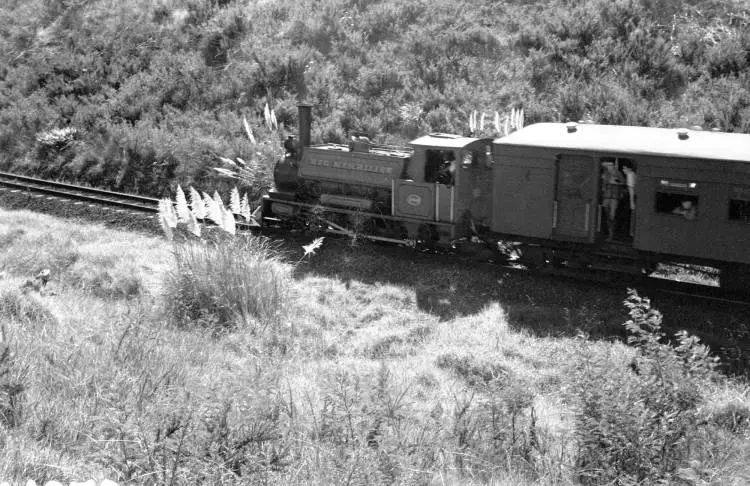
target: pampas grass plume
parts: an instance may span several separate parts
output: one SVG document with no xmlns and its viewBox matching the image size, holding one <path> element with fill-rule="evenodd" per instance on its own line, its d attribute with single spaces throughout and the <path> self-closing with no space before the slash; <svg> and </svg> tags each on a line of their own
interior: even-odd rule
<svg viewBox="0 0 750 486">
<path fill-rule="evenodd" d="M 158 205 L 158 216 L 159 222 L 165 235 L 167 239 L 171 241 L 173 238 L 173 233 L 172 228 L 176 226 L 176 220 L 174 226 L 172 224 L 170 211 L 174 211 L 171 200 L 169 199 L 160 199 Z"/>
<path fill-rule="evenodd" d="M 205 193 L 203 193 L 204 204 L 206 208 L 206 217 L 211 221 L 217 225 L 222 227 L 223 220 L 220 208 L 216 201 L 209 196 Z"/>
<path fill-rule="evenodd" d="M 197 237 L 201 237 L 201 227 L 197 220 L 196 216 L 190 211 L 187 222 L 187 228 L 191 233 Z"/>
<path fill-rule="evenodd" d="M 264 107 L 264 118 L 266 125 L 269 130 L 273 130 L 272 129 L 270 117 L 270 111 L 268 103 L 266 103 Z"/>
<path fill-rule="evenodd" d="M 223 208 L 224 206 L 223 200 L 222 200 L 220 195 L 217 190 L 215 190 L 213 195 L 213 199 L 217 206 Z"/>
<path fill-rule="evenodd" d="M 219 156 L 218 158 L 223 162 L 228 165 L 232 167 L 236 167 L 237 165 L 234 161 L 230 159 L 225 157 Z"/>
<path fill-rule="evenodd" d="M 192 214 L 198 219 L 204 219 L 206 216 L 206 210 L 205 205 L 201 196 L 199 192 L 191 186 L 190 189 L 190 194 Z"/>
<path fill-rule="evenodd" d="M 249 222 L 252 217 L 248 197 L 246 192 L 242 198 L 240 205 L 240 214 L 244 217 L 245 221 Z"/>
<path fill-rule="evenodd" d="M 230 209 L 233 214 L 241 214 L 241 202 L 239 192 L 236 186 L 232 190 L 230 194 L 230 200 L 229 205 Z"/>
<path fill-rule="evenodd" d="M 222 222 L 221 226 L 223 230 L 232 235 L 236 235 L 236 224 L 234 216 L 231 211 L 228 210 L 221 205 L 219 208 L 222 218 Z"/>
<path fill-rule="evenodd" d="M 177 187 L 175 200 L 176 206 L 176 210 L 178 221 L 184 223 L 188 222 L 190 218 L 191 212 L 188 206 L 186 198 L 183 190 L 179 184 Z"/>
<path fill-rule="evenodd" d="M 245 116 L 243 116 L 243 122 L 245 130 L 249 140 L 250 140 L 251 144 L 256 145 L 256 140 L 254 136 L 247 120 Z"/>
</svg>

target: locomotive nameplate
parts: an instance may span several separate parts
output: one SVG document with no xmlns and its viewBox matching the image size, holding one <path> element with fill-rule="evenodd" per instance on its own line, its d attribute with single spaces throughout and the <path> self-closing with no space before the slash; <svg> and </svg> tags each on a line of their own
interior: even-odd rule
<svg viewBox="0 0 750 486">
<path fill-rule="evenodd" d="M 329 151 L 316 152 L 311 150 L 303 159 L 300 165 L 299 173 L 301 177 L 306 179 L 321 180 L 377 186 L 390 188 L 392 179 L 400 177 L 402 173 L 405 159 L 391 156 L 387 157 L 358 153 L 337 153 Z"/>
</svg>

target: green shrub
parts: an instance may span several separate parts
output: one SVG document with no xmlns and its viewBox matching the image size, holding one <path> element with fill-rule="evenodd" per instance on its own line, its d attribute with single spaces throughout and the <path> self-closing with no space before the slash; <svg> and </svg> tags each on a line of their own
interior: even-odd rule
<svg viewBox="0 0 750 486">
<path fill-rule="evenodd" d="M 576 416 L 576 428 L 578 447 L 576 464 L 578 479 L 584 484 L 596 484 L 669 480 L 679 467 L 686 465 L 690 458 L 691 446 L 699 439 L 702 423 L 699 419 L 698 407 L 702 399 L 701 384 L 714 377 L 716 361 L 709 356 L 708 349 L 683 331 L 677 334 L 678 345 L 674 347 L 662 341 L 664 335 L 661 331 L 662 315 L 652 308 L 649 301 L 631 290 L 626 302 L 631 318 L 625 325 L 631 335 L 627 340 L 636 347 L 636 355 L 629 367 L 613 368 L 605 356 L 594 359 L 584 358 L 576 383 L 576 393 L 579 404 Z"/>
<path fill-rule="evenodd" d="M 235 237 L 225 237 L 219 236 L 207 241 L 188 240 L 175 243 L 174 250 L 175 266 L 168 275 L 165 294 L 167 314 L 179 325 L 196 324 L 207 327 L 216 332 L 233 329 L 240 325 L 246 325 L 261 333 L 267 326 L 279 323 L 286 301 L 290 276 L 290 268 L 282 262 L 266 238 L 244 235 Z"/>
</svg>

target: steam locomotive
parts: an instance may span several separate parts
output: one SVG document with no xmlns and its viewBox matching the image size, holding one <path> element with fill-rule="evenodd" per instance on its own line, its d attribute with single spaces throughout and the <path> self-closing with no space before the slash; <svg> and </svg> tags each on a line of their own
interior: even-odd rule
<svg viewBox="0 0 750 486">
<path fill-rule="evenodd" d="M 538 123 L 496 140 L 435 133 L 416 138 L 406 147 L 381 146 L 357 135 L 347 144 L 310 145 L 311 106 L 299 106 L 299 145 L 289 147 L 289 154 L 274 167 L 275 189 L 262 202 L 262 220 L 265 225 L 301 225 L 317 230 L 396 243 L 450 244 L 467 239 L 495 243 L 513 241 L 527 265 L 575 268 L 648 274 L 661 262 L 678 262 L 709 266 L 720 270 L 721 287 L 745 289 L 750 282 L 750 135 L 692 130 L 568 123 Z M 607 175 L 620 174 L 616 183 Z"/>
</svg>

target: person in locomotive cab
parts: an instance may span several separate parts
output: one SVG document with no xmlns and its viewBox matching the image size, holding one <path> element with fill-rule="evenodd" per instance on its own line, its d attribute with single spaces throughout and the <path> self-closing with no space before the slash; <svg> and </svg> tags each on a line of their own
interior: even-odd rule
<svg viewBox="0 0 750 486">
<path fill-rule="evenodd" d="M 448 150 L 444 152 L 443 160 L 436 177 L 436 182 L 445 185 L 452 185 L 454 181 L 455 170 L 455 157 L 453 151 Z"/>
<path fill-rule="evenodd" d="M 296 156 L 296 148 L 294 138 L 293 136 L 288 136 L 284 143 L 284 147 L 286 152 L 286 157 L 289 158 L 295 158 Z"/>
<path fill-rule="evenodd" d="M 605 212 L 607 223 L 607 241 L 612 241 L 614 237 L 617 211 L 620 200 L 624 194 L 625 178 L 621 171 L 617 167 L 615 160 L 605 160 L 601 162 L 602 192 L 602 206 Z"/>
</svg>

